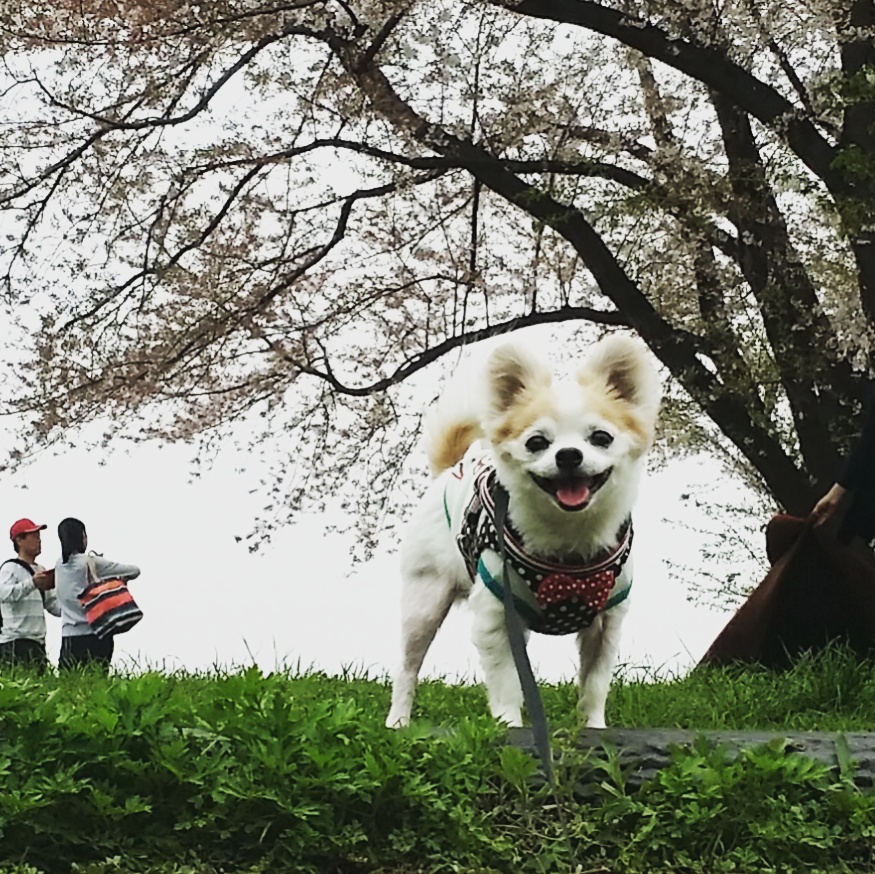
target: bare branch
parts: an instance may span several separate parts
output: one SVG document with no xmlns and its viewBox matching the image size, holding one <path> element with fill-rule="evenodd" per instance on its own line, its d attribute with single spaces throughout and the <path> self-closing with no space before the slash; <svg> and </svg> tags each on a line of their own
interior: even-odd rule
<svg viewBox="0 0 875 874">
<path fill-rule="evenodd" d="M 723 93 L 737 105 L 766 125 L 785 133 L 788 144 L 812 171 L 823 180 L 831 191 L 841 193 L 847 187 L 834 168 L 835 148 L 819 132 L 810 120 L 800 116 L 795 107 L 775 89 L 732 61 L 718 49 L 674 37 L 646 20 L 590 0 L 490 0 L 495 4 L 522 15 L 577 25 L 613 38 L 684 73 L 713 90 Z"/>
<path fill-rule="evenodd" d="M 287 23 L 278 33 L 264 36 L 246 51 L 214 81 L 197 102 L 187 111 L 179 115 L 171 117 L 154 116 L 132 121 L 127 121 L 116 119 L 67 104 L 59 100 L 39 83 L 51 104 L 68 111 L 74 115 L 90 119 L 100 125 L 101 133 L 109 130 L 122 131 L 131 131 L 181 125 L 191 120 L 206 109 L 221 90 L 234 76 L 249 65 L 253 59 L 267 47 L 292 35 L 319 37 L 315 30 Z"/>
<path fill-rule="evenodd" d="M 598 324 L 625 327 L 630 326 L 618 311 L 606 311 L 585 307 L 567 307 L 558 310 L 531 313 L 476 330 L 458 334 L 411 357 L 389 376 L 364 386 L 349 386 L 342 383 L 335 377 L 330 367 L 322 371 L 294 359 L 287 359 L 299 371 L 326 381 L 339 393 L 354 396 L 364 396 L 376 394 L 398 384 L 452 350 L 529 326 L 577 320 L 583 320 Z"/>
</svg>

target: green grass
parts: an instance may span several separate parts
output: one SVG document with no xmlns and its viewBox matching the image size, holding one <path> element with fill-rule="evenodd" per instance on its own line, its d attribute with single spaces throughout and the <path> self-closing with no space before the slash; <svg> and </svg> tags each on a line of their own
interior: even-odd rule
<svg viewBox="0 0 875 874">
<path fill-rule="evenodd" d="M 694 729 L 718 729 L 828 731 L 875 731 L 875 662 L 860 662 L 844 649 L 830 649 L 815 657 L 803 656 L 791 671 L 780 673 L 751 669 L 696 670 L 683 679 L 672 682 L 627 682 L 622 679 L 613 686 L 607 713 L 609 723 L 633 727 L 661 726 Z"/>
<path fill-rule="evenodd" d="M 875 796 L 856 790 L 851 779 L 774 745 L 733 758 L 701 746 L 675 755 L 673 763 L 638 792 L 627 793 L 616 758 L 596 766 L 595 799 L 584 804 L 574 790 L 586 772 L 592 782 L 593 761 L 573 747 L 575 690 L 570 685 L 544 686 L 543 693 L 560 757 L 556 794 L 531 781 L 536 765 L 526 754 L 503 744 L 503 731 L 487 717 L 484 693 L 475 686 L 422 683 L 413 727 L 397 733 L 382 727 L 390 693 L 386 681 L 360 675 L 270 674 L 251 669 L 203 675 L 145 672 L 106 679 L 90 675 L 41 679 L 25 674 L 0 676 L 0 874 L 247 874 L 291 872 L 409 874 L 416 872 L 818 872 L 875 871 Z M 875 719 L 875 667 L 835 649 L 779 675 L 761 671 L 701 671 L 684 678 L 642 682 L 621 679 L 612 689 L 608 711 L 611 725 L 658 727 L 867 731 Z"/>
</svg>

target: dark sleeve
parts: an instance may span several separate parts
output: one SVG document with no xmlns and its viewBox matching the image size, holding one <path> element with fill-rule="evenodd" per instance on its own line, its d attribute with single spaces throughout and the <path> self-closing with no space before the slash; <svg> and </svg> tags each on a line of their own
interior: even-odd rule
<svg viewBox="0 0 875 874">
<path fill-rule="evenodd" d="M 847 460 L 837 479 L 837 483 L 852 491 L 863 481 L 871 481 L 875 472 L 875 408 L 875 399 L 870 392 L 862 434 L 853 452 Z"/>
</svg>

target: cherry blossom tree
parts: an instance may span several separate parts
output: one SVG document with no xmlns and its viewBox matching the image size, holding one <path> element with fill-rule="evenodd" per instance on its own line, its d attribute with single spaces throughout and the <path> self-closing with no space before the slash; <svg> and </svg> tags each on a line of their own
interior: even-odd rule
<svg viewBox="0 0 875 874">
<path fill-rule="evenodd" d="M 27 424 L 10 463 L 98 422 L 104 439 L 193 440 L 208 458 L 212 441 L 243 432 L 253 448 L 271 446 L 284 460 L 262 485 L 277 522 L 333 493 L 360 509 L 364 536 L 372 537 L 382 508 L 405 474 L 420 411 L 415 388 L 428 366 L 476 341 L 531 325 L 555 323 L 570 358 L 599 331 L 618 327 L 636 330 L 663 365 L 670 382 L 662 442 L 672 452 L 708 447 L 731 461 L 778 505 L 802 514 L 832 479 L 860 424 L 875 325 L 875 8 L 874 0 L 616 0 L 533 0 L 488 2 L 373 0 L 58 1 L 50 6 L 23 0 L 2 21 L 1 291 L 10 326 L 5 411 Z"/>
</svg>

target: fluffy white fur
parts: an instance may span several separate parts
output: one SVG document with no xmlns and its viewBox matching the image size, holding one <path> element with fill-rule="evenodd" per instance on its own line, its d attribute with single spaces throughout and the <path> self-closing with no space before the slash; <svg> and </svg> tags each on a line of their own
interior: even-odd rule
<svg viewBox="0 0 875 874">
<path fill-rule="evenodd" d="M 388 727 L 408 725 L 419 671 L 431 642 L 453 603 L 466 597 L 474 615 L 473 640 L 479 652 L 492 715 L 510 725 L 521 725 L 522 694 L 506 633 L 503 603 L 478 581 L 472 584 L 445 515 L 444 494 L 449 471 L 464 456 L 466 462 L 484 456 L 496 467 L 498 478 L 509 494 L 509 516 L 530 552 L 556 561 L 575 554 L 588 558 L 615 544 L 616 533 L 633 508 L 646 453 L 652 442 L 660 397 L 659 380 L 644 344 L 627 336 L 614 333 L 595 344 L 572 380 L 557 384 L 550 370 L 532 354 L 514 343 L 500 346 L 489 357 L 482 380 L 455 381 L 426 420 L 426 447 L 435 477 L 410 525 L 402 547 L 402 663 L 394 679 Z M 578 637 L 580 657 L 580 710 L 587 726 L 603 727 L 605 702 L 616 660 L 621 624 L 630 604 L 628 599 L 601 614 Z M 547 490 L 568 475 L 594 482 L 593 490 Z M 633 571 L 630 556 L 618 582 L 625 583 Z"/>
</svg>

